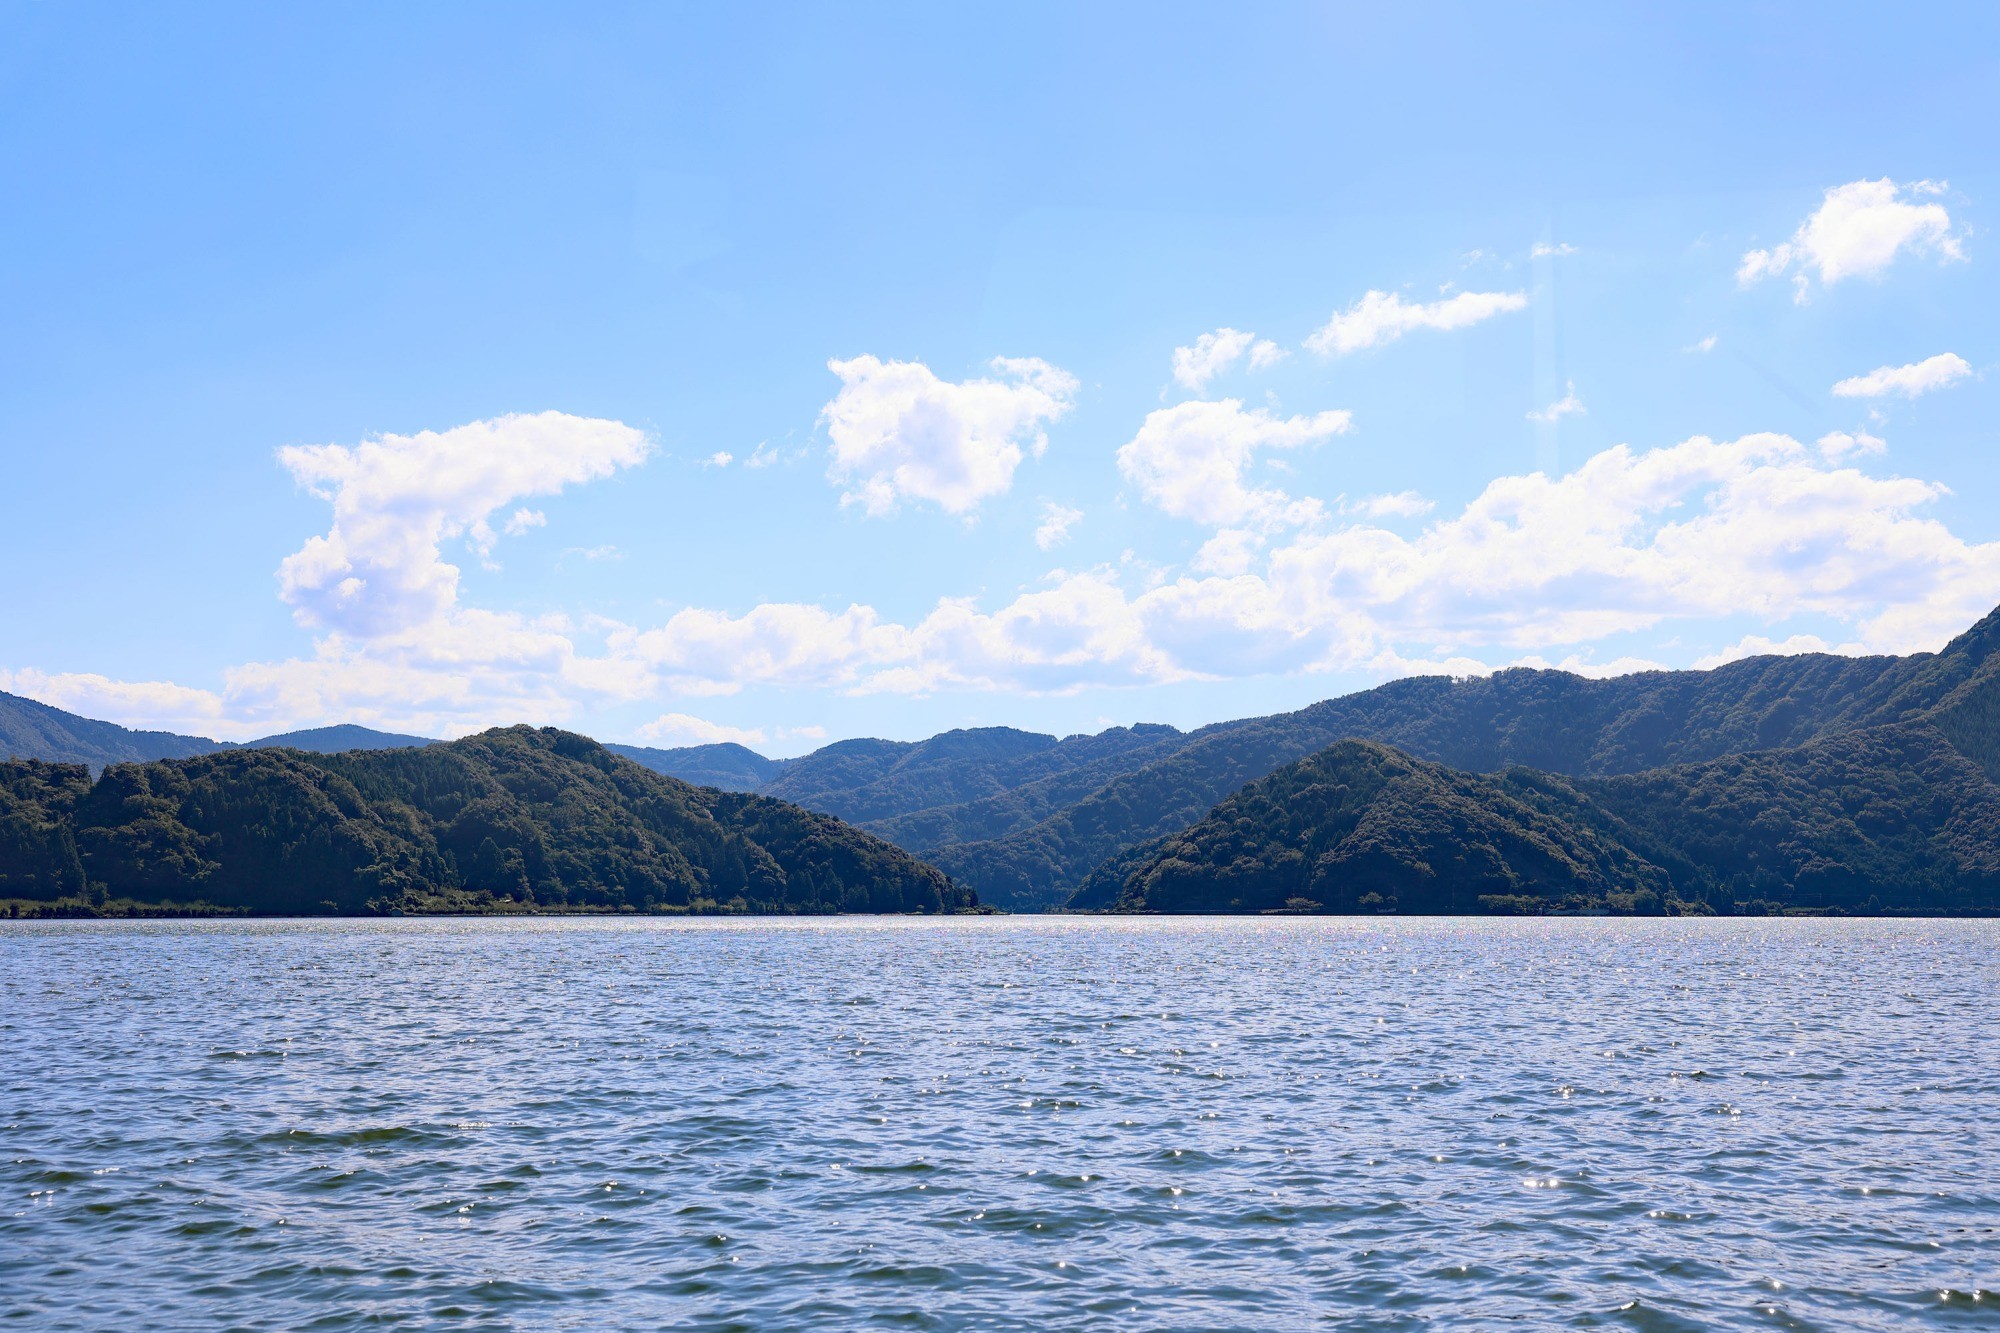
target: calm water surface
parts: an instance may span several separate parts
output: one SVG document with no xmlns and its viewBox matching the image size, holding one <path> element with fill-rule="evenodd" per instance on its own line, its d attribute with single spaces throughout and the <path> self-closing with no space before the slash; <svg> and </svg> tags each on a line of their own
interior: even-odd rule
<svg viewBox="0 0 2000 1333">
<path fill-rule="evenodd" d="M 853 919 L 815 923 L 547 920 L 0 925 L 0 1314 L 20 1327 L 320 1327 L 399 1323 L 477 1327 L 1348 1327 L 1459 1326 L 1884 1328 L 2000 1325 L 2000 1038 L 1995 1037 L 1996 922 Z"/>
</svg>

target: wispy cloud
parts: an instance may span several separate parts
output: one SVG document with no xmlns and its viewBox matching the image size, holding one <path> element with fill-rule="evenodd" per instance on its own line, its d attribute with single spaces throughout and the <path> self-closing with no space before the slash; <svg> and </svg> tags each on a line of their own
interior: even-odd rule
<svg viewBox="0 0 2000 1333">
<path fill-rule="evenodd" d="M 1517 292 L 1464 292 L 1429 303 L 1410 303 L 1397 294 L 1371 290 L 1346 310 L 1333 315 L 1328 322 L 1307 339 L 1307 348 L 1322 355 L 1343 355 L 1393 342 L 1410 332 L 1423 329 L 1455 331 L 1502 313 L 1520 310 L 1528 304 L 1526 294 Z"/>
<path fill-rule="evenodd" d="M 1067 507 L 1052 501 L 1045 501 L 1042 520 L 1035 532 L 1035 542 L 1040 550 L 1049 551 L 1067 540 L 1072 527 L 1084 517 L 1083 512 L 1079 509 Z"/>
<path fill-rule="evenodd" d="M 1540 409 L 1530 411 L 1525 415 L 1530 421 L 1552 424 L 1569 415 L 1587 414 L 1587 409 L 1576 393 L 1574 383 L 1566 384 L 1566 396 Z"/>
<path fill-rule="evenodd" d="M 1967 361 L 1953 353 L 1943 353 L 1912 364 L 1880 367 L 1866 374 L 1843 379 L 1832 386 L 1834 396 L 1853 398 L 1874 398 L 1894 393 L 1909 398 L 1949 386 L 1971 375 L 1972 369 Z"/>
</svg>

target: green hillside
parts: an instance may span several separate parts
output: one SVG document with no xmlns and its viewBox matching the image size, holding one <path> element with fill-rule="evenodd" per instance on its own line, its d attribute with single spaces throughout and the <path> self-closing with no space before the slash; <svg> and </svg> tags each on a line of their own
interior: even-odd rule
<svg viewBox="0 0 2000 1333">
<path fill-rule="evenodd" d="M 319 755 L 287 749 L 235 750 L 195 758 L 109 767 L 93 784 L 85 768 L 26 761 L 0 764 L 0 896 L 45 900 L 85 890 L 94 897 L 213 905 L 273 913 L 546 908 L 781 911 L 944 911 L 973 906 L 975 898 L 908 854 L 837 820 L 773 800 L 689 786 L 618 757 L 586 738 L 554 730 L 517 727 L 425 747 Z"/>
<path fill-rule="evenodd" d="M 607 749 L 653 770 L 695 785 L 737 792 L 755 791 L 769 783 L 785 770 L 787 761 L 771 760 L 739 744 L 726 742 L 664 749 L 612 743 L 605 745 Z"/>
<path fill-rule="evenodd" d="M 1017 908 L 1060 904 L 1100 867 L 1163 835 L 1188 827 L 1241 786 L 1344 738 L 1364 738 L 1461 770 L 1491 773 L 1515 764 L 1578 777 L 1610 776 L 1759 750 L 1798 746 L 1817 737 L 1938 714 L 1940 729 L 1969 738 L 1983 727 L 1988 755 L 2000 755 L 1999 720 L 1978 686 L 2000 670 L 2000 613 L 1990 615 L 1938 653 L 1895 657 L 1850 658 L 1821 654 L 1747 659 L 1709 671 L 1650 672 L 1598 681 L 1559 671 L 1509 670 L 1480 679 L 1410 678 L 1285 714 L 1205 727 L 1163 754 L 1134 754 L 1135 764 L 1033 822 L 995 838 L 923 844 L 924 855 L 994 903 Z M 913 820 L 872 824 L 873 829 L 906 837 Z"/>
<path fill-rule="evenodd" d="M 1754 752 L 1612 778 L 1567 778 L 1522 767 L 1479 776 L 1420 760 L 1375 743 L 1345 740 L 1244 787 L 1195 824 L 1093 874 L 1076 895 L 1074 906 L 1131 911 L 1397 911 L 1428 913 L 1564 910 L 1811 910 L 1945 912 L 2000 910 L 2000 788 L 1936 726 L 1920 721 L 1840 732 L 1800 747 Z"/>
</svg>

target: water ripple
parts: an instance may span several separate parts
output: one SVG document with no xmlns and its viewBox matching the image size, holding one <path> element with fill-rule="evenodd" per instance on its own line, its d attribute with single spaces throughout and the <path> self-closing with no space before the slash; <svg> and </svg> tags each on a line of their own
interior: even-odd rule
<svg viewBox="0 0 2000 1333">
<path fill-rule="evenodd" d="M 1994 1025 L 1996 927 L 1981 921 L 820 920 L 0 923 L 0 1316 L 47 1328 L 467 1323 L 470 1327 L 1365 1328 L 1502 1324 L 1650 1329 L 2000 1326 L 2000 1041 Z"/>
</svg>

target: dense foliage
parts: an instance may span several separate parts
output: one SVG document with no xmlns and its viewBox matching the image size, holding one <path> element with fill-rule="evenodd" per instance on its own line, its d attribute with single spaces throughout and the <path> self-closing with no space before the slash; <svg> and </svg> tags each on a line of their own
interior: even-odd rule
<svg viewBox="0 0 2000 1333">
<path fill-rule="evenodd" d="M 2000 789 L 1933 724 L 1915 722 L 1841 732 L 1808 744 L 1609 778 L 1568 778 L 1524 768 L 1474 776 L 1369 743 L 1345 740 L 1247 786 L 1190 828 L 1103 867 L 1084 882 L 1075 906 L 1155 911 L 1398 911 L 1701 910 L 1991 911 L 2000 908 Z"/>
<path fill-rule="evenodd" d="M 1589 826 L 1566 820 L 1513 796 L 1500 781 L 1422 761 L 1380 744 L 1348 739 L 1280 769 L 1231 796 L 1195 826 L 1165 839 L 1154 853 L 1124 876 L 1111 903 L 1085 898 L 1076 905 L 1155 911 L 1333 911 L 1478 912 L 1484 898 L 1602 899 L 1612 893 L 1648 890 L 1658 902 L 1669 884 L 1661 870 Z M 1100 893 L 1112 887 L 1101 878 L 1092 885 Z"/>
<path fill-rule="evenodd" d="M 516 726 L 448 744 L 324 755 L 281 749 L 239 750 L 182 760 L 112 766 L 92 785 L 85 770 L 30 761 L 0 764 L 0 886 L 19 896 L 42 898 L 77 890 L 146 902 L 197 902 L 275 913 L 540 907 L 643 910 L 832 911 L 944 911 L 973 906 L 974 897 L 899 849 L 830 818 L 770 799 L 692 787 L 613 755 L 586 737 Z"/>
<path fill-rule="evenodd" d="M 1063 738 L 1000 727 L 950 731 L 915 744 L 868 739 L 840 742 L 793 761 L 763 792 L 866 825 L 905 846 L 920 849 L 940 843 L 910 836 L 917 826 L 905 826 L 905 836 L 890 835 L 888 824 L 921 813 L 958 811 L 996 798 L 1004 802 L 1020 789 L 1050 783 L 1060 785 L 1078 773 L 1094 774 L 1096 781 L 1131 766 L 1132 756 L 1151 753 L 1162 743 L 1176 742 L 1182 733 L 1162 725 L 1143 725 Z"/>
<path fill-rule="evenodd" d="M 2000 763 L 2000 719 L 1983 685 L 2000 666 L 2000 613 L 1988 616 L 1937 654 L 1855 659 L 1821 654 L 1747 659 L 1709 671 L 1649 672 L 1597 681 L 1558 671 L 1509 670 L 1482 679 L 1410 678 L 1286 714 L 1206 727 L 1161 753 L 1135 753 L 1133 766 L 1030 824 L 990 839 L 924 845 L 924 854 L 995 904 L 1023 908 L 1060 903 L 1102 867 L 1165 835 L 1188 827 L 1241 786 L 1343 738 L 1367 738 L 1464 771 L 1493 772 L 1515 764 L 1578 777 L 1610 776 L 1755 750 L 1798 746 L 1816 737 L 1937 714 L 1938 726 L 1985 763 Z M 899 822 L 869 826 L 889 836 L 908 826 Z M 1984 727 L 1985 751 L 1971 739 Z"/>
</svg>

